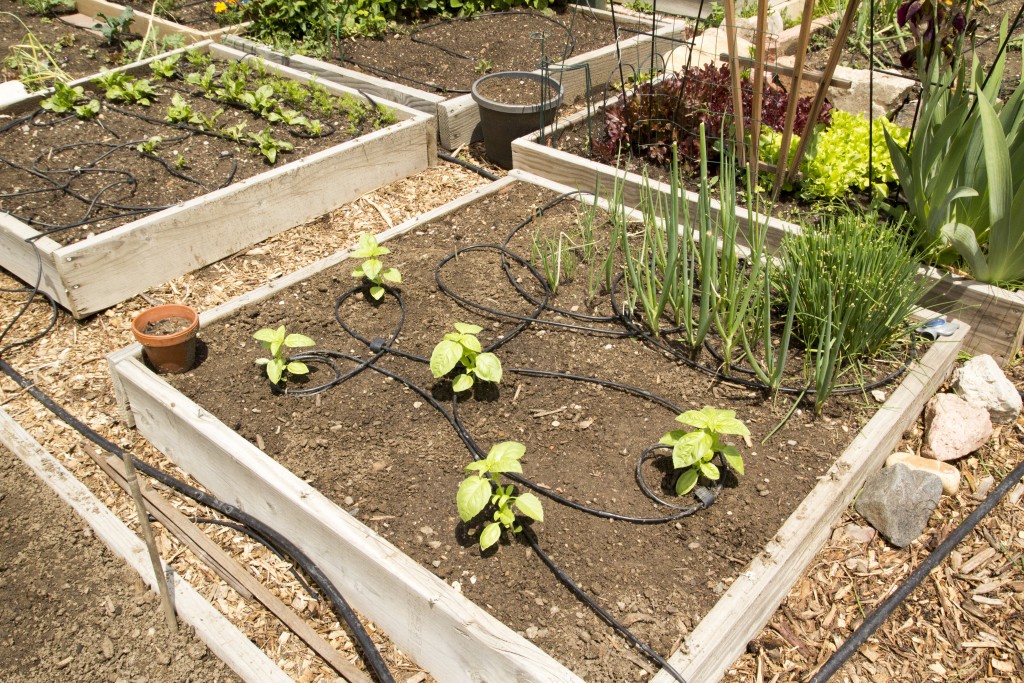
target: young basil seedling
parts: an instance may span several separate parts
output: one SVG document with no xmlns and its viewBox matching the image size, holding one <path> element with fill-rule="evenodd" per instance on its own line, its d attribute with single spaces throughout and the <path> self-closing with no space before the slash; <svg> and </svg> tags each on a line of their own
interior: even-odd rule
<svg viewBox="0 0 1024 683">
<path fill-rule="evenodd" d="M 470 389 L 474 383 L 474 375 L 481 380 L 492 382 L 496 384 L 500 382 L 502 375 L 502 369 L 500 361 L 494 353 L 483 353 L 481 344 L 475 335 L 483 330 L 480 326 L 456 322 L 454 326 L 457 332 L 446 334 L 443 340 L 434 347 L 430 360 L 430 369 L 436 379 L 448 374 L 460 363 L 466 372 L 456 375 L 452 383 L 452 391 L 459 392 Z"/>
<path fill-rule="evenodd" d="M 522 443 L 509 441 L 495 444 L 484 460 L 476 461 L 466 466 L 465 471 L 472 473 L 460 484 L 457 494 L 457 506 L 462 522 L 468 522 L 480 514 L 489 503 L 494 506 L 493 521 L 485 526 L 481 532 L 479 542 L 481 550 L 485 550 L 499 540 L 503 527 L 514 533 L 522 532 L 522 526 L 516 522 L 516 512 L 537 521 L 544 521 L 541 500 L 529 491 L 514 497 L 512 485 L 501 487 L 498 475 L 509 472 L 522 473 L 522 467 L 519 461 L 526 451 Z"/>
<path fill-rule="evenodd" d="M 283 354 L 284 348 L 294 348 L 314 346 L 316 342 L 309 337 L 299 334 L 286 334 L 286 327 L 282 325 L 275 330 L 268 328 L 258 330 L 253 336 L 257 340 L 271 353 L 272 358 L 259 358 L 256 364 L 265 366 L 267 376 L 275 386 L 285 378 L 285 372 L 294 375 L 300 375 L 309 373 L 308 367 L 304 363 L 297 361 L 288 361 Z"/>
<path fill-rule="evenodd" d="M 375 300 L 379 300 L 385 292 L 384 281 L 400 284 L 402 280 L 398 269 L 393 267 L 385 268 L 383 262 L 377 257 L 389 254 L 390 250 L 386 247 L 380 246 L 375 236 L 365 232 L 359 235 L 359 246 L 352 253 L 353 258 L 365 259 L 359 267 L 351 273 L 353 277 L 365 278 L 372 284 L 368 292 Z"/>
<path fill-rule="evenodd" d="M 676 495 L 683 495 L 694 489 L 700 475 L 716 482 L 720 477 L 720 470 L 711 460 L 716 453 L 721 453 L 729 467 L 741 476 L 745 472 L 741 454 L 735 446 L 721 443 L 720 436 L 725 435 L 749 436 L 750 432 L 743 422 L 735 417 L 735 411 L 705 407 L 699 411 L 691 409 L 676 417 L 676 421 L 698 428 L 694 431 L 674 430 L 663 436 L 659 443 L 673 447 L 673 467 L 683 470 L 675 483 Z"/>
</svg>

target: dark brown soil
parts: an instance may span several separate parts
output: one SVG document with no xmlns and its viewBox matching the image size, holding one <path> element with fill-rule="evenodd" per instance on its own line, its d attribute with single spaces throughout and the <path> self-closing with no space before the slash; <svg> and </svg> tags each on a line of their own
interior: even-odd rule
<svg viewBox="0 0 1024 683">
<path fill-rule="evenodd" d="M 148 323 L 143 330 L 144 334 L 154 336 L 171 335 L 187 329 L 191 323 L 188 319 L 180 317 L 172 317 Z"/>
<path fill-rule="evenodd" d="M 73 79 L 95 74 L 106 68 L 113 68 L 122 63 L 121 49 L 105 45 L 103 39 L 95 32 L 67 24 L 59 18 L 45 18 L 33 14 L 22 4 L 14 0 L 0 0 L 0 76 L 4 80 L 19 79 L 19 71 L 13 59 L 11 50 L 14 46 L 27 44 L 26 37 L 29 32 L 49 52 L 58 67 Z M 27 86 L 29 90 L 40 89 Z"/>
<path fill-rule="evenodd" d="M 0 187 L 10 188 L 11 195 L 0 196 L 0 208 L 42 232 L 56 230 L 49 236 L 62 244 L 69 244 L 256 175 L 272 167 L 249 136 L 269 129 L 273 138 L 293 145 L 292 151 L 279 150 L 276 162 L 278 166 L 326 149 L 378 127 L 376 114 L 367 116 L 353 130 L 348 119 L 336 112 L 328 115 L 289 103 L 282 108 L 294 108 L 324 123 L 324 136 L 311 138 L 302 127 L 272 124 L 239 106 L 220 104 L 203 97 L 199 88 L 185 83 L 180 77 L 170 81 L 153 78 L 147 69 L 137 75 L 151 79 L 159 94 L 151 107 L 103 101 L 103 91 L 96 86 L 87 87 L 86 97 L 102 100 L 100 116 L 83 122 L 72 115 L 54 114 L 41 109 L 0 115 Z M 174 124 L 165 121 L 174 94 L 183 96 L 196 112 L 212 117 L 218 109 L 224 109 L 211 132 L 196 125 Z M 241 143 L 230 140 L 219 132 L 236 125 L 244 126 Z M 151 152 L 140 151 L 139 146 L 156 136 L 162 138 Z M 178 70 L 183 73 L 197 68 L 181 59 Z M 252 71 L 250 91 L 263 81 Z M 216 65 L 218 75 L 227 65 L 220 61 Z"/>
<path fill-rule="evenodd" d="M 625 515 L 660 518 L 672 512 L 640 494 L 633 473 L 642 452 L 678 425 L 674 411 L 629 393 L 586 382 L 526 376 L 513 368 L 552 370 L 627 383 L 662 395 L 683 410 L 711 406 L 734 409 L 754 435 L 748 446 L 737 440 L 746 462 L 745 477 L 729 476 L 717 504 L 690 518 L 649 526 L 602 519 L 544 500 L 545 522 L 533 525 L 542 547 L 585 589 L 657 651 L 668 656 L 771 537 L 869 416 L 858 402 L 834 399 L 819 420 L 800 412 L 763 446 L 760 442 L 783 418 L 788 402 L 766 402 L 759 394 L 724 384 L 675 362 L 634 339 L 534 325 L 496 350 L 506 371 L 502 383 L 459 398 L 457 415 L 483 451 L 503 440 L 525 443 L 524 474 L 539 485 L 583 504 Z M 378 364 L 420 386 L 426 395 L 371 370 L 313 397 L 273 394 L 255 361 L 265 354 L 251 335 L 260 328 L 282 325 L 317 340 L 319 347 L 367 359 L 371 353 L 334 321 L 335 300 L 356 283 L 346 262 L 204 329 L 205 361 L 186 375 L 167 378 L 186 394 L 401 549 L 591 682 L 632 680 L 646 663 L 560 583 L 521 540 L 505 541 L 482 556 L 475 543 L 480 523 L 461 524 L 456 513 L 455 493 L 471 455 L 449 424 L 431 405 L 428 395 L 450 411 L 453 407 L 448 381 L 433 379 L 425 363 L 387 354 Z M 517 185 L 391 242 L 386 262 L 402 270 L 405 319 L 393 347 L 424 358 L 457 320 L 480 325 L 485 346 L 513 333 L 513 322 L 461 306 L 434 285 L 434 269 L 450 251 L 473 244 L 498 243 L 551 194 L 530 186 Z M 534 309 L 511 289 L 494 251 L 463 252 L 442 270 L 443 281 L 456 292 L 493 308 L 528 316 Z M 340 318 L 368 340 L 389 338 L 398 323 L 398 305 L 390 295 L 377 305 L 356 294 L 339 303 Z M 587 268 L 581 265 L 575 283 L 562 285 L 553 304 L 607 315 L 605 296 L 589 308 L 584 290 Z M 546 235 L 577 234 L 577 209 L 569 201 L 545 212 L 538 224 Z M 671 499 L 667 457 L 656 457 L 643 467 L 652 488 Z M 512 238 L 510 248 L 529 257 L 532 226 Z M 536 296 L 540 290 L 530 274 L 517 266 L 511 275 Z M 316 364 L 308 380 L 289 380 L 297 389 L 333 374 Z M 568 323 L 566 316 L 547 313 L 544 318 Z M 338 360 L 342 373 L 353 366 Z"/>
<path fill-rule="evenodd" d="M 545 101 L 551 101 L 556 95 L 556 91 L 541 82 L 534 79 L 510 76 L 489 78 L 478 85 L 476 90 L 479 95 L 489 101 L 499 103 L 513 105 L 539 105 Z"/>
<path fill-rule="evenodd" d="M 421 89 L 453 96 L 469 92 L 474 81 L 488 73 L 503 71 L 531 71 L 539 68 L 542 54 L 541 44 L 532 37 L 539 33 L 544 33 L 543 55 L 555 62 L 615 43 L 615 35 L 610 22 L 596 19 L 586 13 L 568 9 L 559 13 L 550 20 L 535 12 L 511 11 L 465 20 L 437 22 L 419 27 L 405 26 L 398 32 L 379 39 L 355 38 L 343 42 L 345 66 Z M 573 31 L 570 43 L 566 27 Z M 634 33 L 623 33 L 623 38 L 632 37 Z"/>
<path fill-rule="evenodd" d="M 180 25 L 200 31 L 212 31 L 222 27 L 222 23 L 214 10 L 215 6 L 215 0 L 162 0 L 156 7 L 155 15 Z M 153 9 L 153 2 L 142 0 L 126 0 L 120 4 L 131 7 L 137 12 L 149 14 Z"/>
<path fill-rule="evenodd" d="M 51 683 L 55 681 L 146 681 L 150 683 L 225 683 L 238 680 L 222 661 L 218 660 L 186 625 L 180 623 L 176 636 L 168 632 L 158 598 L 121 559 L 114 556 L 93 534 L 92 530 L 19 460 L 6 449 L 0 448 L 0 679 L 8 683 Z"/>
</svg>

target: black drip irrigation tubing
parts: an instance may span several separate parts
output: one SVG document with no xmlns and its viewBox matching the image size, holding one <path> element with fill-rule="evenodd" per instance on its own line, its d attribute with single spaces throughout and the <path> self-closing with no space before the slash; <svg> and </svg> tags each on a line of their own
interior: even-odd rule
<svg viewBox="0 0 1024 683">
<path fill-rule="evenodd" d="M 1024 461 L 1021 461 L 985 499 L 914 571 L 878 608 L 867 617 L 861 625 L 818 670 L 809 683 L 825 683 L 835 675 L 841 667 L 889 617 L 896 607 L 902 603 L 913 591 L 950 553 L 1002 499 L 1012 486 L 1024 477 Z"/>
</svg>

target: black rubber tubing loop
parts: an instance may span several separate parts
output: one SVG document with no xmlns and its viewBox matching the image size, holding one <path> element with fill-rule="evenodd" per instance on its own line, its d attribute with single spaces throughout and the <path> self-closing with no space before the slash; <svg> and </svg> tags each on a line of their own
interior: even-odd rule
<svg viewBox="0 0 1024 683">
<path fill-rule="evenodd" d="M 374 643 L 345 599 L 331 581 L 309 557 L 290 540 L 252 515 L 187 484 L 137 458 L 93 430 L 35 387 L 33 383 L 19 373 L 0 357 L 0 369 L 55 415 L 102 449 L 122 459 L 129 457 L 138 470 L 183 495 L 230 518 L 254 529 L 272 542 L 275 546 L 301 566 L 330 600 L 337 614 L 350 628 L 365 660 L 381 683 L 395 683 Z"/>
<path fill-rule="evenodd" d="M 820 668 L 809 683 L 824 683 L 837 673 L 842 664 L 886 621 L 895 608 L 905 600 L 912 592 L 950 553 L 1002 499 L 1013 486 L 1024 477 L 1024 461 L 1021 461 L 997 486 L 939 546 L 908 576 L 906 580 L 870 614 L 856 630 Z M 1024 443 L 1019 436 L 1018 441 Z"/>
</svg>

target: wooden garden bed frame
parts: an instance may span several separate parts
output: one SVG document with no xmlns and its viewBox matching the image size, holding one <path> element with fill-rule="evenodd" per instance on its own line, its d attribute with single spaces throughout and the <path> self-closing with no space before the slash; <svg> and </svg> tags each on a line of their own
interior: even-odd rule
<svg viewBox="0 0 1024 683">
<path fill-rule="evenodd" d="M 160 17 L 133 9 L 134 17 L 131 26 L 131 31 L 141 36 L 145 36 L 152 26 L 156 38 L 175 34 L 184 36 L 188 43 L 196 43 L 206 40 L 219 40 L 226 35 L 244 30 L 246 24 L 237 24 L 206 31 L 191 28 Z M 79 13 L 94 17 L 99 13 L 112 17 L 118 16 L 125 10 L 126 6 L 102 0 L 77 0 L 77 9 Z M 212 0 L 209 5 L 214 5 Z"/>
<path fill-rule="evenodd" d="M 388 633 L 393 642 L 442 683 L 480 681 L 495 683 L 559 681 L 581 683 L 576 675 L 421 566 L 148 369 L 141 358 L 141 347 L 134 344 L 107 357 L 122 416 L 168 457 L 220 497 L 278 528 L 311 556 L 359 611 Z M 689 681 L 716 681 L 761 629 L 830 534 L 830 529 L 869 473 L 880 467 L 927 401 L 948 376 L 967 330 L 964 325 L 953 337 L 931 345 L 817 485 L 685 641 L 684 647 L 669 660 Z M 349 251 L 344 251 L 202 314 L 202 325 L 227 317 L 246 304 L 268 300 L 285 288 L 349 258 Z M 508 177 L 380 234 L 381 241 L 401 235 L 520 180 L 563 192 L 572 189 L 514 170 Z M 654 680 L 667 683 L 671 678 L 663 671 Z"/>
<path fill-rule="evenodd" d="M 932 268 L 921 267 L 920 276 L 929 280 L 934 286 L 921 302 L 923 306 L 953 315 L 970 326 L 971 330 L 965 342 L 964 351 L 973 354 L 991 354 L 1002 366 L 1013 359 L 1021 345 L 1024 334 L 1024 293 L 1011 291 Z M 640 192 L 645 182 L 642 176 L 547 146 L 540 141 L 541 133 L 533 133 L 512 142 L 514 168 L 575 188 L 593 192 L 598 189 L 602 197 L 610 197 L 616 182 L 620 183 L 627 206 L 639 206 Z M 770 249 L 777 248 L 786 233 L 799 232 L 800 228 L 794 223 L 762 216 L 761 220 L 767 224 L 767 241 Z M 548 133 L 555 134 L 586 120 L 587 112 L 581 111 L 556 123 Z M 671 195 L 669 184 L 648 179 L 650 190 L 667 198 Z M 736 212 L 742 231 L 749 224 L 750 214 L 746 208 L 738 207 Z M 696 209 L 698 196 L 696 192 L 685 191 L 685 202 L 692 214 Z M 720 203 L 712 198 L 711 213 L 716 216 L 720 210 Z"/>
<path fill-rule="evenodd" d="M 439 141 L 443 149 L 452 150 L 482 138 L 478 106 L 469 93 L 446 99 L 440 95 L 302 55 L 287 55 L 236 34 L 224 37 L 224 43 L 245 52 L 258 55 L 269 61 L 287 65 L 315 75 L 322 80 L 337 83 L 361 90 L 373 97 L 380 97 L 437 116 Z M 661 23 L 653 37 L 645 35 L 635 36 L 595 50 L 571 57 L 564 63 L 567 67 L 589 64 L 592 90 L 602 88 L 619 77 L 618 66 L 620 60 L 628 78 L 635 71 L 650 69 L 651 41 L 656 41 L 654 51 L 656 66 L 659 66 L 665 52 L 678 45 L 682 24 L 675 26 Z M 567 105 L 586 94 L 586 77 L 584 69 L 568 69 L 563 72 L 554 67 L 550 74 L 563 85 L 564 101 Z M 604 10 L 581 8 L 580 12 L 591 12 L 598 17 L 610 22 L 612 13 Z M 617 21 L 635 21 L 634 16 L 617 14 Z"/>
<path fill-rule="evenodd" d="M 26 241 L 40 234 L 35 229 L 0 210 L 0 265 L 26 282 L 34 283 L 42 267 L 40 286 L 78 319 L 108 307 L 154 286 L 197 269 L 287 229 L 300 225 L 379 187 L 421 171 L 437 163 L 435 123 L 433 117 L 390 102 L 380 102 L 394 109 L 399 122 L 265 172 L 64 247 L 45 235 L 33 242 Z M 240 52 L 210 42 L 193 47 L 227 60 L 253 59 Z M 45 91 L 25 98 L 5 111 L 34 109 L 51 91 Z M 278 65 L 268 65 L 268 70 L 306 83 L 310 76 Z M 335 84 L 323 84 L 335 94 L 358 93 Z M 123 68 L 140 70 L 151 60 L 146 60 Z"/>
</svg>

